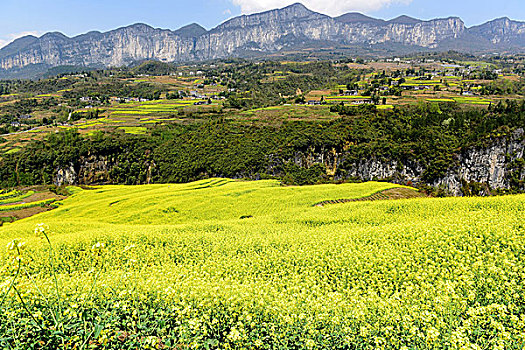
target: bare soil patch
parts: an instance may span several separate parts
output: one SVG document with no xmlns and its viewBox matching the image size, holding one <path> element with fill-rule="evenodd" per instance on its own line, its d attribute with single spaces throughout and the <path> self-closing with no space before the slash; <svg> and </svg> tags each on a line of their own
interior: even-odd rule
<svg viewBox="0 0 525 350">
<path fill-rule="evenodd" d="M 51 210 L 55 208 L 56 206 L 52 204 L 47 204 L 45 205 L 38 205 L 34 207 L 2 212 L 0 212 L 0 226 L 5 222 L 9 222 L 22 219 L 33 216 L 37 214 Z M 7 206 L 29 203 L 37 202 L 52 199 L 56 199 L 56 201 L 60 201 L 68 197 L 62 195 L 58 195 L 50 191 L 43 186 L 36 186 L 22 189 L 23 192 L 27 191 L 32 190 L 37 192 L 30 196 L 18 202 L 16 202 L 5 204 Z"/>
</svg>

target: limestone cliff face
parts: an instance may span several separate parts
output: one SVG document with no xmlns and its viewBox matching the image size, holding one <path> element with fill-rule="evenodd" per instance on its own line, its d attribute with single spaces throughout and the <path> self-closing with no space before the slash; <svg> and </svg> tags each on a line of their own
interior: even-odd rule
<svg viewBox="0 0 525 350">
<path fill-rule="evenodd" d="M 501 45 L 508 45 L 521 47 L 525 46 L 525 22 L 520 22 L 511 20 L 505 17 L 488 22 L 482 25 L 471 28 L 470 32 L 488 40 L 494 44 Z"/>
<path fill-rule="evenodd" d="M 436 181 L 435 186 L 442 186 L 449 192 L 455 195 L 461 195 L 462 182 L 474 182 L 488 185 L 490 189 L 510 189 L 511 185 L 512 175 L 521 180 L 525 180 L 525 168 L 520 168 L 515 166 L 516 162 L 525 159 L 525 138 L 523 129 L 519 129 L 510 136 L 498 139 L 488 147 L 479 147 L 468 149 L 459 154 L 457 160 L 459 167 L 450 169 L 447 175 L 442 179 Z"/>
<path fill-rule="evenodd" d="M 517 163 L 522 162 L 525 157 L 525 134 L 523 129 L 519 129 L 507 137 L 502 137 L 485 147 L 479 147 L 469 148 L 456 155 L 456 164 L 452 166 L 444 177 L 436 180 L 431 185 L 437 188 L 441 188 L 451 195 L 462 196 L 464 184 L 473 183 L 484 185 L 490 189 L 509 189 L 513 186 L 512 179 L 525 180 L 525 167 L 516 166 Z M 363 180 L 388 179 L 405 183 L 409 182 L 417 184 L 422 182 L 422 175 L 425 169 L 418 163 L 410 162 L 402 164 L 394 160 L 380 160 L 373 158 L 363 159 L 351 166 L 347 171 L 347 176 L 359 178 Z"/>
<path fill-rule="evenodd" d="M 184 60 L 191 59 L 194 42 L 193 38 L 184 38 L 168 30 L 155 29 L 143 24 L 139 24 L 105 33 L 93 32 L 73 38 L 68 38 L 60 34 L 54 33 L 46 34 L 38 40 L 20 50 L 5 57 L 0 49 L 0 68 L 7 69 L 21 67 L 31 64 L 44 64 L 52 66 L 65 65 L 96 66 L 106 67 L 111 66 L 119 66 L 140 60 L 149 59 L 154 59 L 166 61 Z"/>
<path fill-rule="evenodd" d="M 356 19 L 351 16 L 334 18 L 311 11 L 302 5 L 296 4 L 284 8 L 247 16 L 240 16 L 232 19 L 209 31 L 195 24 L 180 29 L 176 31 L 156 29 L 144 24 L 138 24 L 104 33 L 92 32 L 72 38 L 67 37 L 59 33 L 49 33 L 39 38 L 27 37 L 17 40 L 0 51 L 0 68 L 6 70 L 23 67 L 32 64 L 43 64 L 49 66 L 65 65 L 96 66 L 103 67 L 124 65 L 137 61 L 151 59 L 169 62 L 219 58 L 240 55 L 249 51 L 268 53 L 291 47 L 317 42 L 338 46 L 351 45 L 369 45 L 385 43 L 391 43 L 428 48 L 438 47 L 440 42 L 452 40 L 462 36 L 467 30 L 460 18 L 452 18 L 423 21 L 402 17 L 390 21 L 376 20 L 363 16 Z"/>
<path fill-rule="evenodd" d="M 373 158 L 369 159 L 363 159 L 356 163 L 354 163 L 347 173 L 347 177 L 357 178 L 365 181 L 380 180 L 386 179 L 398 182 L 416 184 L 420 182 L 421 175 L 424 170 L 420 164 L 413 162 L 402 163 L 395 160 L 380 160 Z"/>
<path fill-rule="evenodd" d="M 387 32 L 382 42 L 386 42 L 390 41 L 402 43 L 406 45 L 414 45 L 431 48 L 436 48 L 441 41 L 459 38 L 464 33 L 466 29 L 462 20 L 458 18 L 450 18 L 446 19 L 441 19 L 415 23 L 417 24 L 406 24 L 392 23 L 387 26 Z"/>
<path fill-rule="evenodd" d="M 106 156 L 90 155 L 80 158 L 77 167 L 73 164 L 69 164 L 69 166 L 58 169 L 54 181 L 57 186 L 70 185 L 107 184 L 112 182 L 110 175 L 111 170 L 119 164 L 114 157 Z"/>
<path fill-rule="evenodd" d="M 511 181 L 516 180 L 525 180 L 525 133 L 523 129 L 518 129 L 509 136 L 501 137 L 485 147 L 475 147 L 466 149 L 456 155 L 456 160 L 445 176 L 427 185 L 442 189 L 447 193 L 456 196 L 464 195 L 463 190 L 465 184 L 474 183 L 482 185 L 491 190 L 500 189 L 508 190 L 516 186 Z M 299 166 L 307 168 L 317 164 L 322 164 L 326 167 L 328 176 L 333 176 L 340 180 L 353 178 L 365 181 L 378 180 L 386 180 L 404 183 L 421 184 L 425 169 L 421 164 L 411 161 L 400 162 L 396 160 L 380 159 L 373 157 L 366 158 L 353 162 L 345 162 L 346 153 L 322 149 L 310 149 L 304 152 L 297 152 L 291 161 Z M 272 161 L 271 168 L 275 167 L 280 162 Z"/>
<path fill-rule="evenodd" d="M 198 58 L 218 58 L 233 54 L 240 48 L 250 47 L 260 51 L 267 52 L 279 50 L 300 42 L 318 41 L 335 43 L 340 45 L 394 43 L 432 48 L 437 46 L 440 41 L 459 37 L 465 30 L 464 23 L 458 18 L 440 19 L 429 21 L 416 21 L 412 23 L 384 22 L 346 22 L 310 11 L 301 5 L 295 5 L 290 7 L 249 16 L 243 16 L 230 20 L 197 39 L 196 54 Z"/>
</svg>

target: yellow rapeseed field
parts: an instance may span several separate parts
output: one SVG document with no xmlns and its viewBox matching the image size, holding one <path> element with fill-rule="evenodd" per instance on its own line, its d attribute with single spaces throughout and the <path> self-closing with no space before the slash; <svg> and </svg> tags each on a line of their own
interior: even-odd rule
<svg viewBox="0 0 525 350">
<path fill-rule="evenodd" d="M 524 349 L 525 343 L 525 195 L 484 198 L 424 198 L 390 201 L 362 201 L 318 207 L 314 204 L 327 200 L 361 198 L 398 185 L 377 183 L 283 187 L 276 181 L 243 182 L 224 179 L 211 179 L 187 184 L 131 186 L 102 186 L 87 190 L 72 188 L 73 195 L 60 203 L 58 209 L 0 227 L 0 242 L 5 248 L 0 254 L 0 348 L 13 349 Z"/>
</svg>

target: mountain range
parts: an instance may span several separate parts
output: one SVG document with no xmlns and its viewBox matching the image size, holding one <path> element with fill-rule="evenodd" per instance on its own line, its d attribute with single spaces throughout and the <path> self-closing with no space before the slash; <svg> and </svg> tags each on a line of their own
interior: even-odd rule
<svg viewBox="0 0 525 350">
<path fill-rule="evenodd" d="M 128 65 L 142 60 L 157 60 L 165 62 L 180 62 L 235 57 L 259 56 L 305 47 L 357 48 L 390 47 L 392 52 L 400 50 L 443 50 L 454 49 L 466 52 L 525 51 L 525 23 L 504 18 L 497 19 L 468 29 L 459 17 L 442 18 L 425 21 L 406 16 L 402 16 L 387 21 L 370 17 L 357 13 L 348 13 L 338 17 L 331 17 L 310 10 L 299 3 L 285 7 L 256 14 L 235 17 L 208 31 L 196 23 L 176 30 L 158 29 L 145 24 L 136 24 L 102 33 L 94 31 L 71 38 L 57 32 L 48 33 L 40 37 L 26 36 L 16 40 L 0 50 L 0 77 L 13 74 L 23 75 L 36 67 L 43 69 L 60 66 L 103 67 Z"/>
</svg>

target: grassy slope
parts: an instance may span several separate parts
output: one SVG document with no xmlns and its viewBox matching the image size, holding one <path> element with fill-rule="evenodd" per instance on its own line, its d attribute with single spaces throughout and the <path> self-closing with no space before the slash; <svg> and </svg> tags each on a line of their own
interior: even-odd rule
<svg viewBox="0 0 525 350">
<path fill-rule="evenodd" d="M 123 307 L 144 309 L 161 307 L 183 323 L 169 324 L 169 333 L 180 341 L 182 333 L 186 342 L 220 337 L 232 347 L 258 348 L 252 343 L 258 339 L 275 348 L 287 343 L 305 347 L 343 348 L 345 344 L 375 345 L 378 340 L 396 349 L 404 345 L 433 349 L 432 344 L 487 344 L 488 339 L 508 339 L 508 344 L 518 344 L 524 323 L 511 317 L 523 315 L 525 234 L 525 197 L 419 199 L 377 202 L 355 202 L 324 207 L 311 207 L 315 203 L 330 199 L 362 197 L 393 186 L 385 183 L 375 183 L 297 187 L 279 187 L 275 181 L 241 182 L 214 179 L 184 185 L 110 186 L 80 192 L 65 200 L 62 208 L 0 228 L 0 239 L 4 241 L 17 237 L 25 238 L 33 258 L 31 268 L 46 275 L 46 251 L 40 248 L 44 243 L 31 235 L 35 222 L 46 222 L 54 232 L 51 236 L 60 257 L 60 278 L 73 303 L 79 293 L 86 293 L 95 263 L 89 249 L 97 240 L 106 243 L 105 269 L 96 291 L 117 310 Z M 163 334 L 157 323 L 143 335 Z M 136 244 L 131 251 L 123 251 L 128 244 Z M 49 287 L 51 279 L 39 282 Z M 254 218 L 240 219 L 245 214 Z"/>
</svg>

